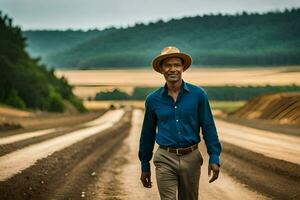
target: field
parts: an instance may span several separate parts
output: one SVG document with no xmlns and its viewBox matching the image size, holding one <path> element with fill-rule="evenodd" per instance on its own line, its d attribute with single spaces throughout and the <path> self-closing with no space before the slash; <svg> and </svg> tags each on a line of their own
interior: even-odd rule
<svg viewBox="0 0 300 200">
<path fill-rule="evenodd" d="M 144 109 L 144 101 L 84 101 L 84 105 L 89 109 L 93 110 L 104 109 L 108 108 L 113 105 L 113 106 L 118 107 L 122 106 L 133 105 L 134 107 Z M 213 110 L 219 110 L 223 112 L 224 113 L 228 113 L 232 112 L 236 110 L 242 106 L 247 102 L 244 101 L 212 101 L 211 100 L 210 105 Z"/>
<path fill-rule="evenodd" d="M 265 68 L 261 67 L 249 68 L 192 68 L 192 67 L 183 73 L 183 79 L 188 82 L 202 86 L 212 86 L 233 85 L 242 86 L 251 85 L 256 86 L 267 85 L 281 85 L 300 84 L 300 67 L 287 67 Z M 161 85 L 165 82 L 163 76 L 157 73 L 151 69 L 138 69 L 116 70 L 60 70 L 56 71 L 56 75 L 60 77 L 63 76 L 67 78 L 70 84 L 74 86 L 74 90 L 75 94 L 82 98 L 88 98 L 86 97 L 91 96 L 100 91 L 107 91 L 118 88 L 129 93 L 132 93 L 134 87 L 141 86 L 152 86 L 157 87 Z"/>
<path fill-rule="evenodd" d="M 145 190 L 139 180 L 140 174 L 140 162 L 137 157 L 143 117 L 144 100 L 139 101 L 84 101 L 85 106 L 93 111 L 83 114 L 34 113 L 24 112 L 0 105 L 0 111 L 1 119 L 5 122 L 13 122 L 22 125 L 14 129 L 4 129 L 0 136 L 0 199 L 111 199 L 159 199 L 154 175 L 152 179 L 154 187 L 150 190 Z M 251 200 L 258 199 L 266 200 L 271 199 L 295 199 L 300 192 L 298 181 L 300 176 L 299 157 L 299 126 L 287 128 L 286 124 L 265 123 L 266 120 L 245 120 L 241 117 L 232 117 L 226 115 L 244 105 L 247 101 L 209 101 L 212 108 L 216 125 L 223 150 L 221 156 L 222 168 L 220 177 L 214 185 L 208 184 L 207 168 L 209 159 L 204 140 L 200 143 L 199 151 L 204 160 L 200 182 L 201 187 L 200 199 L 213 199 L 217 196 L 225 200 L 240 199 L 241 195 L 245 199 Z M 158 86 L 164 83 L 162 77 L 150 70 L 119 70 L 107 71 L 61 71 L 56 73 L 66 76 L 79 96 L 83 97 L 90 93 L 118 88 L 130 93 L 135 86 Z M 282 85 L 299 84 L 299 70 L 293 70 L 287 71 L 277 69 L 234 69 L 190 70 L 184 76 L 184 80 L 203 86 L 214 85 L 262 85 L 266 84 L 275 85 Z M 299 116 L 295 108 L 299 108 L 299 100 L 293 98 L 287 102 L 293 112 L 286 112 L 278 113 L 277 110 L 289 110 L 286 106 L 277 107 L 271 105 L 264 113 L 275 110 L 279 117 L 286 113 L 297 113 L 291 117 Z M 251 116 L 261 110 L 256 105 L 265 108 L 264 104 L 275 99 L 274 98 L 261 99 L 262 104 L 248 105 Z M 249 93 L 248 89 L 243 88 L 237 93 L 240 97 L 243 92 Z M 134 105 L 134 109 L 127 107 L 127 105 Z M 229 94 L 226 90 L 221 96 Z M 152 167 L 152 174 L 156 168 Z"/>
</svg>

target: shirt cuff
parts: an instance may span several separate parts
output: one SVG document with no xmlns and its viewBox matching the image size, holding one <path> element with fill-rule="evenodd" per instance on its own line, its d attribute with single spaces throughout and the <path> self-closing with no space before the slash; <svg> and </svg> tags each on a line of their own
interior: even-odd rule
<svg viewBox="0 0 300 200">
<path fill-rule="evenodd" d="M 143 162 L 142 160 L 141 165 L 142 172 L 149 172 L 150 170 L 150 163 L 148 162 Z"/>
<path fill-rule="evenodd" d="M 216 164 L 220 166 L 220 163 L 219 156 L 215 154 L 211 154 L 213 155 L 210 155 L 209 162 L 209 164 Z"/>
</svg>

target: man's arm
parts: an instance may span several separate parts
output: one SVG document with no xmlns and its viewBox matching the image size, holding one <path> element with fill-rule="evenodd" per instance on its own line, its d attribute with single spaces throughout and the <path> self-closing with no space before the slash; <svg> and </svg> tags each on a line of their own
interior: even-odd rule
<svg viewBox="0 0 300 200">
<path fill-rule="evenodd" d="M 139 151 L 138 155 L 141 162 L 141 170 L 142 168 L 141 180 L 144 186 L 147 187 L 151 187 L 151 180 L 150 163 L 151 157 L 152 159 L 154 145 L 155 141 L 156 130 L 157 122 L 156 117 L 149 103 L 148 99 L 146 99 L 145 106 L 145 113 L 142 128 L 139 147 Z"/>
<path fill-rule="evenodd" d="M 209 182 L 212 182 L 218 178 L 219 172 L 220 163 L 219 156 L 222 150 L 222 147 L 218 138 L 217 132 L 214 121 L 213 117 L 209 103 L 207 94 L 204 92 L 203 98 L 201 100 L 199 112 L 200 118 L 200 123 L 204 140 L 207 148 L 207 151 L 210 157 L 209 160 L 208 173 L 210 177 L 211 171 L 212 170 L 213 172 L 213 176 L 210 180 Z"/>
</svg>

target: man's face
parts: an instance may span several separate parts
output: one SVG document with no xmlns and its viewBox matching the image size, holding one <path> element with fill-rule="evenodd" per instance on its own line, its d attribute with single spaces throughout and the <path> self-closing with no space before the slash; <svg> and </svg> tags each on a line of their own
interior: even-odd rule
<svg viewBox="0 0 300 200">
<path fill-rule="evenodd" d="M 163 61 L 161 67 L 161 72 L 164 76 L 166 81 L 169 82 L 176 82 L 181 80 L 183 69 L 182 60 L 179 58 L 173 57 L 175 58 L 168 58 L 164 60 Z"/>
</svg>

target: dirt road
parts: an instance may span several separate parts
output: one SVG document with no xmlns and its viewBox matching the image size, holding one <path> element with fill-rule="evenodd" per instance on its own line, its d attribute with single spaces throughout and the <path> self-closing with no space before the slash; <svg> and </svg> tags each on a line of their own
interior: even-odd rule
<svg viewBox="0 0 300 200">
<path fill-rule="evenodd" d="M 300 164 L 300 137 L 281 134 L 279 133 L 274 133 L 269 131 L 265 131 L 252 128 L 230 123 L 220 120 L 216 120 L 216 125 L 218 130 L 219 136 L 221 140 L 249 150 L 255 152 L 260 153 L 267 156 L 272 158 L 284 160 L 296 164 Z"/>
<path fill-rule="evenodd" d="M 76 181 L 80 183 L 87 178 L 83 176 L 90 167 L 96 164 L 103 162 L 107 159 L 107 155 L 112 152 L 113 146 L 123 140 L 129 127 L 130 120 L 128 120 L 129 110 L 125 114 L 123 109 L 108 112 L 100 118 L 87 123 L 83 127 L 78 130 L 64 133 L 60 136 L 47 140 L 41 142 L 35 143 L 35 136 L 31 139 L 27 139 L 28 143 L 33 142 L 33 144 L 19 149 L 0 157 L 0 199 L 41 199 L 41 195 L 45 199 L 54 197 L 57 194 L 63 194 L 63 196 L 68 193 L 71 189 L 64 189 L 62 193 L 59 191 L 56 192 L 57 188 L 63 188 L 70 185 L 65 183 L 70 181 L 71 177 L 79 177 Z M 122 129 L 124 131 L 119 135 L 118 129 Z M 81 165 L 79 172 L 74 169 Z M 70 191 L 74 191 L 75 187 Z M 0 138 L 5 140 L 5 137 Z M 106 148 L 102 149 L 103 145 Z"/>
<path fill-rule="evenodd" d="M 137 158 L 138 144 L 140 133 L 142 115 L 143 113 L 139 110 L 135 110 L 133 114 L 132 126 L 130 134 L 118 151 L 102 169 L 103 170 L 102 174 L 98 177 L 96 182 L 89 186 L 89 190 L 85 193 L 93 199 L 145 199 L 154 200 L 159 199 L 155 176 L 154 168 L 152 163 L 152 175 L 153 187 L 149 189 L 143 187 L 139 180 L 140 174 L 140 163 Z M 262 195 L 252 191 L 232 178 L 227 173 L 222 172 L 219 180 L 214 183 L 208 184 L 207 166 L 208 166 L 205 146 L 201 144 L 201 151 L 204 157 L 205 161 L 202 167 L 202 171 L 200 185 L 200 199 L 223 199 L 221 200 L 240 199 L 242 195 L 244 200 L 257 199 L 268 199 Z"/>
<path fill-rule="evenodd" d="M 132 110 L 127 109 L 111 111 L 99 118 L 73 126 L 68 126 L 63 130 L 54 130 L 53 128 L 21 134 L 11 135 L 0 138 L 1 147 L 0 152 L 0 199 L 103 199 L 146 199 L 155 200 L 159 198 L 155 177 L 154 167 L 152 162 L 152 177 L 153 185 L 151 189 L 144 188 L 140 182 L 140 163 L 137 156 L 140 132 L 143 115 L 143 111 L 138 109 Z M 298 138 L 290 137 L 280 134 L 261 131 L 217 120 L 216 122 L 223 148 L 221 157 L 222 163 L 220 178 L 215 182 L 209 185 L 207 171 L 208 159 L 203 139 L 200 144 L 200 150 L 204 158 L 200 182 L 200 199 L 217 199 L 228 200 L 243 199 L 247 200 L 258 199 L 299 199 L 300 195 L 299 183 L 300 177 Z M 26 145 L 20 145 L 26 141 Z"/>
<path fill-rule="evenodd" d="M 45 158 L 55 152 L 65 148 L 73 144 L 113 126 L 115 122 L 119 121 L 124 114 L 124 110 L 114 110 L 116 111 L 111 111 L 102 116 L 98 119 L 87 124 L 90 125 L 94 125 L 94 126 L 82 129 L 42 142 L 37 144 L 31 145 L 27 147 L 5 155 L 0 158 L 0 179 L 1 181 L 5 180 L 9 178 L 32 165 L 39 159 Z M 0 140 L 6 140 L 6 138 L 1 138 Z"/>
</svg>

